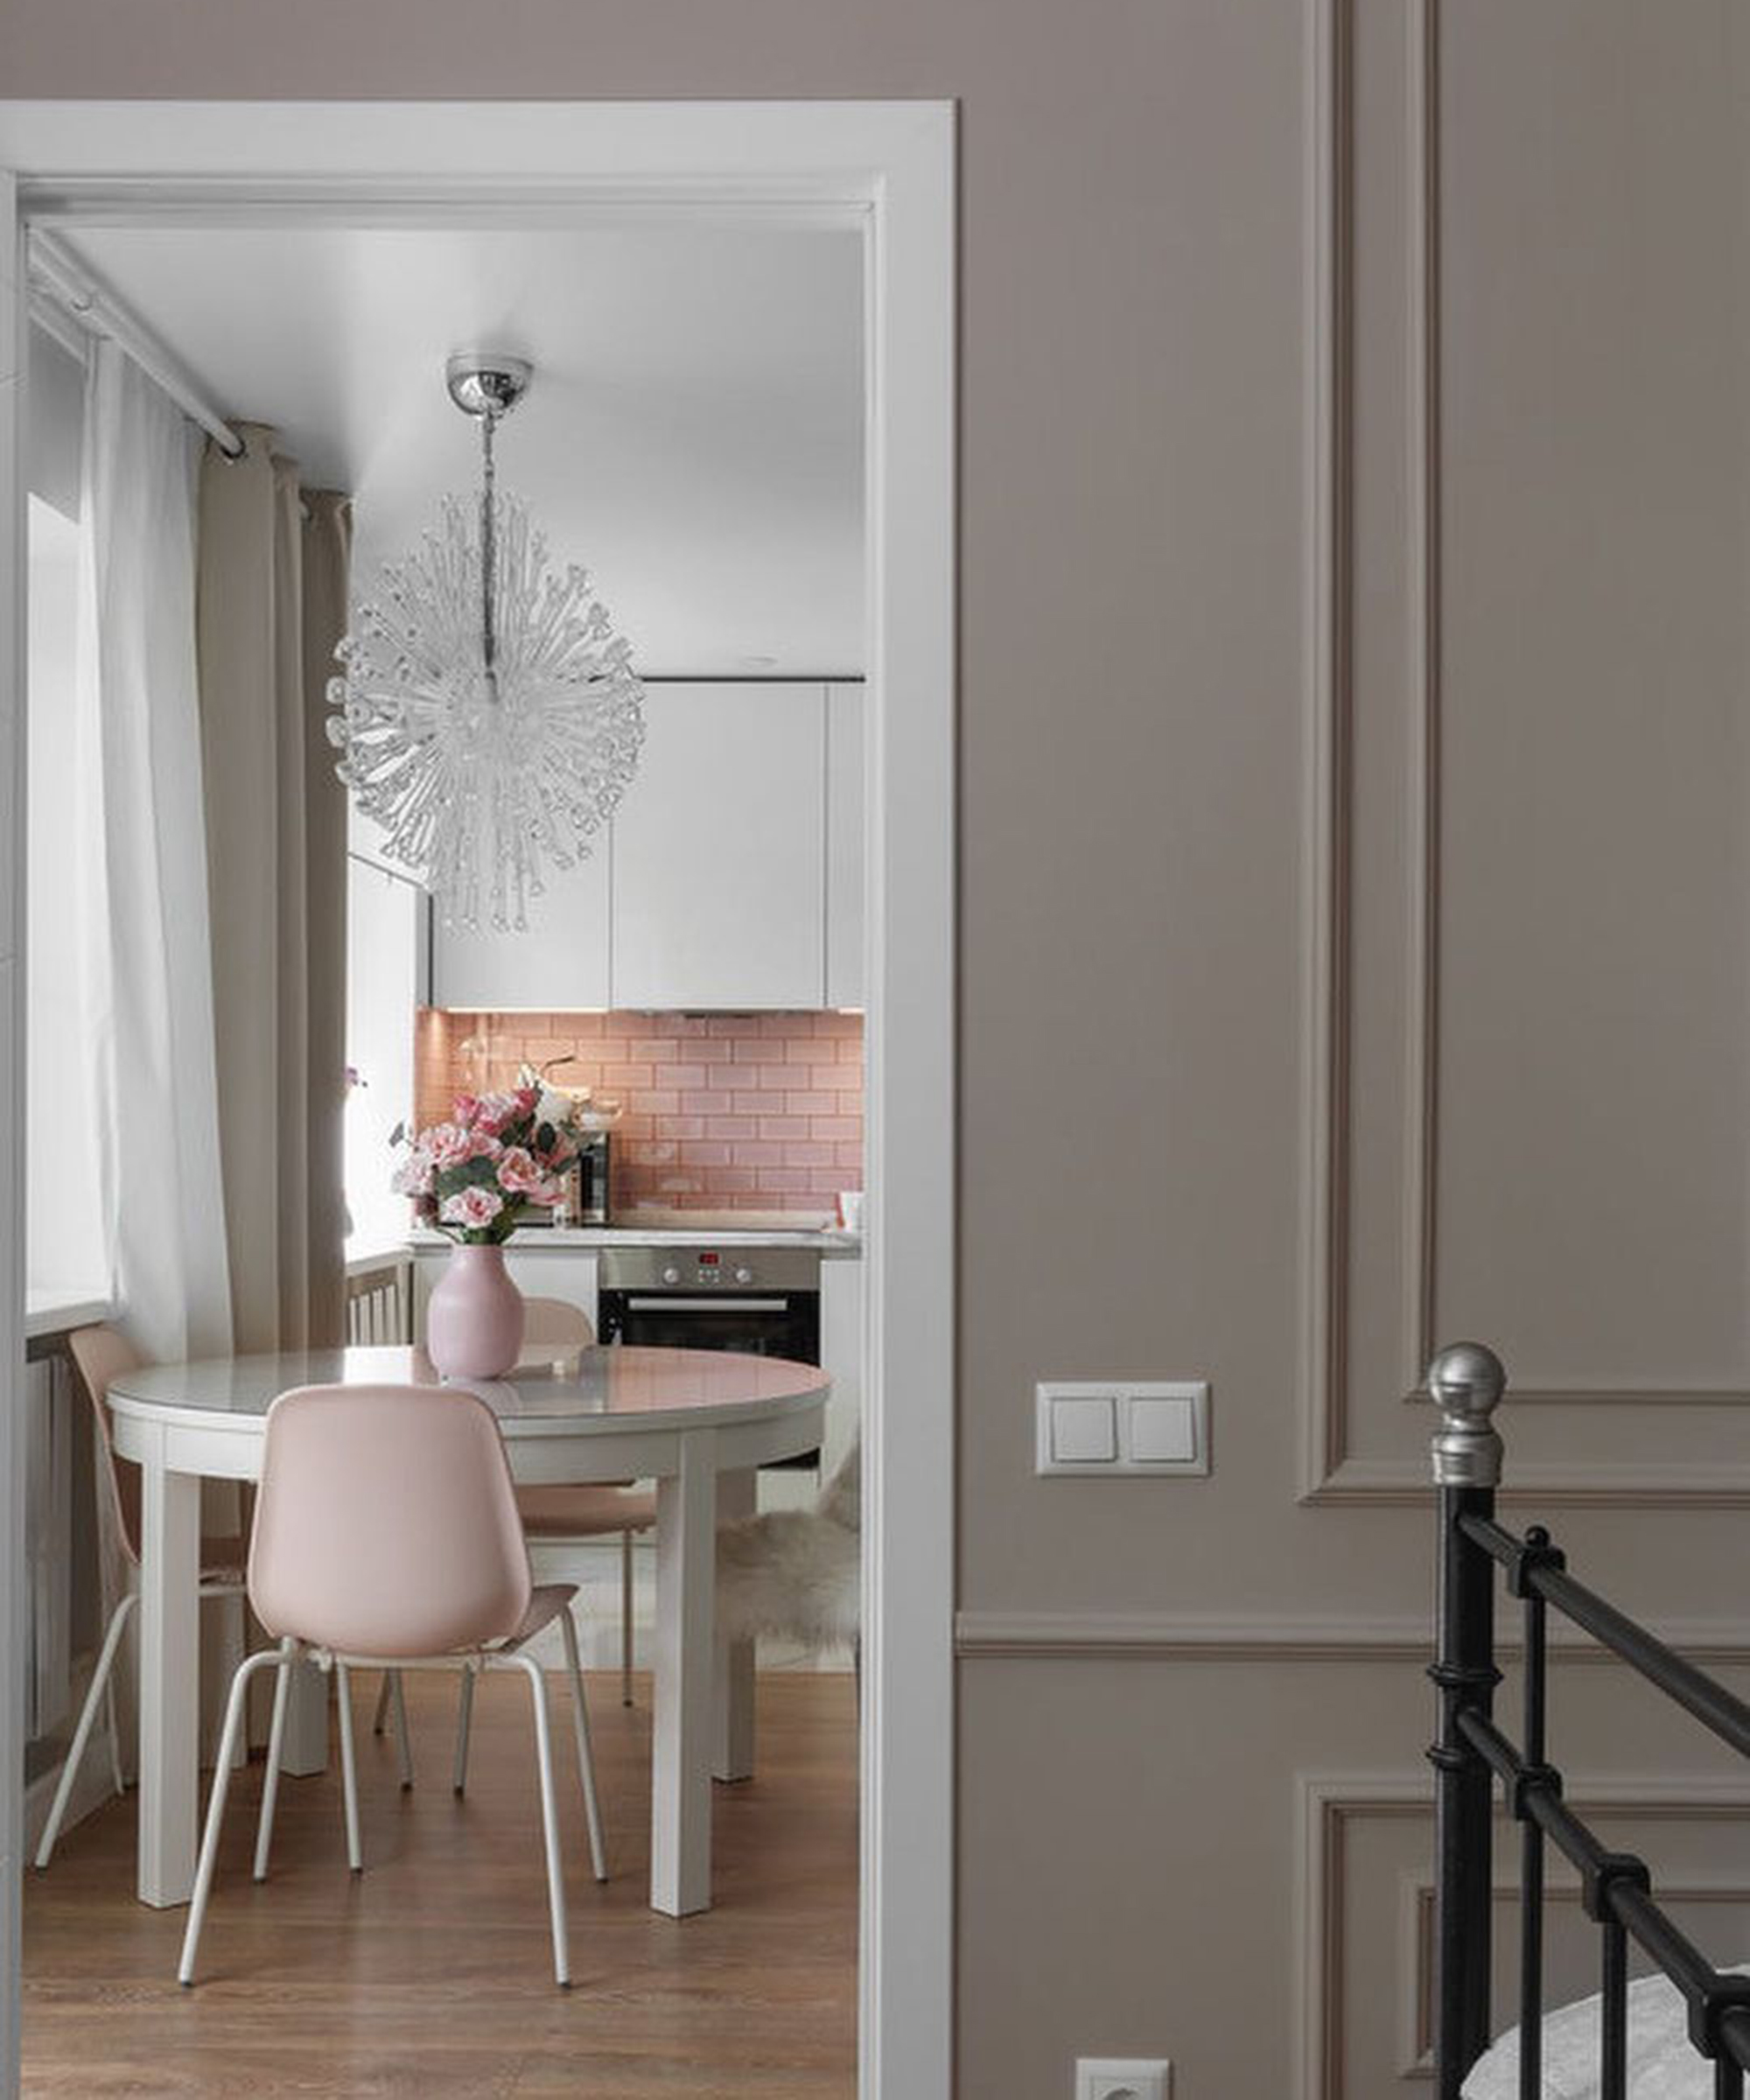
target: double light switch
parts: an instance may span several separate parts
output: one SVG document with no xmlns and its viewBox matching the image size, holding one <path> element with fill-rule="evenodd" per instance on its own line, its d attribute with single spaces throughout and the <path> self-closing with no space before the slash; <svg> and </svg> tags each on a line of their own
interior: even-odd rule
<svg viewBox="0 0 1750 2100">
<path fill-rule="evenodd" d="M 1102 1477 L 1143 1474 L 1201 1475 L 1208 1473 L 1208 1384 L 1205 1382 L 1053 1382 L 1038 1385 L 1036 1470 L 1040 1474 Z"/>
</svg>

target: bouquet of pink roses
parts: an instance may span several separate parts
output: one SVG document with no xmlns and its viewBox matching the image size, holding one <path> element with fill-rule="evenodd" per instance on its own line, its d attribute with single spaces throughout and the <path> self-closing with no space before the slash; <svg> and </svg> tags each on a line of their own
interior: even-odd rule
<svg viewBox="0 0 1750 2100">
<path fill-rule="evenodd" d="M 416 1219 L 469 1244 L 498 1243 L 510 1237 L 524 1204 L 550 1207 L 563 1200 L 562 1171 L 576 1155 L 577 1144 L 567 1098 L 526 1084 L 510 1092 L 457 1097 L 447 1122 L 427 1126 L 411 1140 L 408 1158 L 392 1178 L 395 1193 L 413 1198 Z"/>
</svg>

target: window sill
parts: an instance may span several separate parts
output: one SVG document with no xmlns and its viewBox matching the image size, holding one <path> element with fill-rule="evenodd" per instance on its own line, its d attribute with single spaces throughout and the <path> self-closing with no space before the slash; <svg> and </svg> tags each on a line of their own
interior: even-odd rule
<svg viewBox="0 0 1750 2100">
<path fill-rule="evenodd" d="M 25 1296 L 24 1338 L 28 1343 L 52 1339 L 85 1326 L 101 1323 L 110 1318 L 114 1307 L 105 1298 L 77 1295 L 71 1291 L 28 1290 Z"/>
</svg>

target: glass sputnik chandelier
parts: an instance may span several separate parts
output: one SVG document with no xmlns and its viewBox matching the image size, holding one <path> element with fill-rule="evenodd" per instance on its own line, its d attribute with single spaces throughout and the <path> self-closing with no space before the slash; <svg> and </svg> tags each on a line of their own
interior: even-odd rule
<svg viewBox="0 0 1750 2100">
<path fill-rule="evenodd" d="M 575 564 L 556 573 L 522 501 L 496 491 L 494 449 L 498 425 L 528 391 L 533 368 L 512 356 L 466 354 L 450 359 L 445 375 L 452 401 L 480 425 L 483 480 L 478 500 L 445 496 L 438 525 L 404 559 L 383 564 L 374 597 L 356 606 L 352 629 L 335 653 L 343 671 L 329 682 L 328 737 L 342 755 L 336 769 L 362 811 L 385 829 L 384 852 L 414 872 L 451 925 L 526 929 L 528 901 L 542 893 L 545 871 L 573 867 L 619 802 L 636 768 L 644 734 L 640 683 L 585 570 Z"/>
</svg>

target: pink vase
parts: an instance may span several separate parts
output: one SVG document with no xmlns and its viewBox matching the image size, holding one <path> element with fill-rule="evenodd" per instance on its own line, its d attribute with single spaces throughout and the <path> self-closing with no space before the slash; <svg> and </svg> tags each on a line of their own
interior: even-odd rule
<svg viewBox="0 0 1750 2100">
<path fill-rule="evenodd" d="M 501 1245 L 458 1243 L 430 1298 L 427 1308 L 426 1350 L 436 1370 L 445 1378 L 488 1379 L 500 1377 L 515 1365 L 521 1354 L 525 1326 L 525 1300 L 508 1273 Z"/>
</svg>

